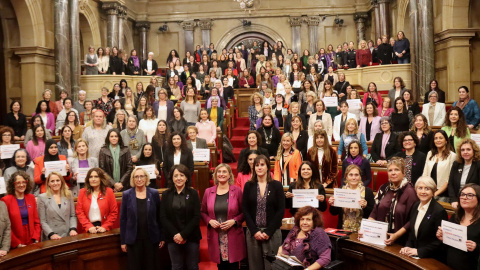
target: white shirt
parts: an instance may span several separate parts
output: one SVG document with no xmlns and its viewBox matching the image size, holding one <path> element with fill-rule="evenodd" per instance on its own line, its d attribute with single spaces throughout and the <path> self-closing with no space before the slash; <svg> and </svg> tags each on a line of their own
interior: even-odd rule
<svg viewBox="0 0 480 270">
<path fill-rule="evenodd" d="M 417 209 L 418 210 L 418 214 L 416 220 L 414 228 L 415 230 L 415 234 L 417 237 L 418 233 L 418 229 L 428 209 L 431 202 L 431 199 L 428 203 L 422 206 L 421 203 L 419 205 Z"/>
<path fill-rule="evenodd" d="M 192 149 L 196 149 L 196 142 L 191 141 Z"/>
<path fill-rule="evenodd" d="M 157 118 L 160 120 L 167 120 L 167 105 L 162 106 L 160 105 L 159 105 Z"/>
<path fill-rule="evenodd" d="M 176 165 L 180 164 L 181 155 L 181 151 L 178 155 L 176 154 L 174 154 L 174 165 Z"/>
<path fill-rule="evenodd" d="M 471 166 L 471 164 L 469 165 L 464 165 L 461 178 L 460 184 L 460 188 L 463 188 L 465 186 L 467 179 Z"/>
<path fill-rule="evenodd" d="M 89 219 L 91 223 L 96 222 L 101 222 L 101 213 L 98 205 L 97 200 L 98 197 L 92 194 L 92 198 L 90 207 L 89 212 Z"/>
<path fill-rule="evenodd" d="M 152 71 L 152 61 L 151 60 L 147 60 L 147 71 L 150 71 L 148 72 Z"/>
</svg>

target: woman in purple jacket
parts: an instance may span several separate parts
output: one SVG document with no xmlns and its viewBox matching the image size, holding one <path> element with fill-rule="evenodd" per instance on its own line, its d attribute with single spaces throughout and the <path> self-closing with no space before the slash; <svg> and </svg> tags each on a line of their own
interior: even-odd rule
<svg viewBox="0 0 480 270">
<path fill-rule="evenodd" d="M 216 167 L 213 176 L 215 186 L 208 188 L 205 192 L 201 208 L 201 216 L 205 223 L 208 224 L 208 247 L 210 259 L 218 265 L 218 269 L 239 269 L 239 262 L 246 257 L 245 238 L 242 225 L 244 218 L 242 210 L 242 198 L 243 196 L 241 188 L 234 185 L 234 177 L 231 169 L 229 165 L 222 163 Z"/>
</svg>

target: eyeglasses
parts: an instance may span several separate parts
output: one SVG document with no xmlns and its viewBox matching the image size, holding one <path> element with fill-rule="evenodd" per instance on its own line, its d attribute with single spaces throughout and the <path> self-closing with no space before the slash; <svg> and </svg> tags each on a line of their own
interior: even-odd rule
<svg viewBox="0 0 480 270">
<path fill-rule="evenodd" d="M 18 181 L 20 182 L 15 182 L 15 185 L 18 186 L 22 186 L 27 184 L 27 182 L 25 181 Z"/>
<path fill-rule="evenodd" d="M 134 176 L 134 179 L 138 180 L 143 179 L 147 178 L 146 177 L 145 175 L 136 175 L 138 176 Z"/>
<path fill-rule="evenodd" d="M 382 122 L 381 125 L 388 125 L 390 123 L 388 122 Z"/>
<path fill-rule="evenodd" d="M 462 192 L 459 197 L 461 198 L 465 198 L 469 200 L 472 200 L 475 196 L 476 198 L 476 194 L 470 193 L 464 193 Z"/>
<path fill-rule="evenodd" d="M 404 139 L 403 142 L 412 142 L 415 140 L 411 139 Z"/>
</svg>

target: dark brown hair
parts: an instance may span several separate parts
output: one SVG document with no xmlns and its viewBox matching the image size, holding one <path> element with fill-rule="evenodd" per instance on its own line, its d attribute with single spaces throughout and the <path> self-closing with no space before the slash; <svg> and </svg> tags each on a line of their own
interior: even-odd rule
<svg viewBox="0 0 480 270">
<path fill-rule="evenodd" d="M 315 208 L 311 206 L 307 206 L 300 208 L 295 215 L 295 226 L 300 227 L 300 219 L 304 216 L 308 215 L 312 212 L 312 218 L 314 226 L 315 227 L 323 227 L 323 221 L 322 216 L 319 211 Z"/>
<path fill-rule="evenodd" d="M 248 142 L 248 138 L 250 134 L 255 134 L 255 135 L 257 139 L 257 146 L 258 148 L 261 144 L 262 146 L 262 137 L 258 131 L 254 130 L 250 130 L 247 134 L 247 136 L 245 138 L 245 145 L 248 146 L 249 146 Z"/>
<path fill-rule="evenodd" d="M 275 180 L 271 177 L 270 168 L 270 160 L 264 155 L 259 155 L 255 158 L 254 163 L 254 167 L 251 179 L 250 181 L 253 182 L 257 183 L 258 182 L 257 175 L 255 170 L 255 166 L 257 166 L 262 160 L 266 163 L 267 169 L 267 183 L 270 182 L 274 181 Z"/>
<path fill-rule="evenodd" d="M 450 108 L 447 112 L 445 119 L 445 126 L 450 126 L 451 128 L 452 124 L 449 118 L 450 113 L 454 110 L 457 111 L 459 116 L 457 124 L 455 136 L 462 138 L 465 138 L 467 135 L 467 130 L 468 128 L 466 122 L 465 116 L 463 112 L 459 107 L 455 106 L 455 107 Z"/>
<path fill-rule="evenodd" d="M 185 184 L 185 188 L 190 187 L 191 183 L 191 173 L 190 171 L 185 165 L 181 164 L 176 164 L 178 165 L 174 165 L 170 170 L 169 176 L 168 177 L 168 181 L 167 185 L 169 189 L 175 189 L 175 186 L 173 182 L 173 175 L 175 170 L 177 170 L 181 173 L 185 175 L 187 179 Z"/>
<path fill-rule="evenodd" d="M 7 185 L 7 194 L 10 195 L 15 195 L 15 184 L 17 176 L 20 176 L 24 178 L 27 182 L 26 188 L 24 192 L 24 194 L 29 194 L 31 191 L 33 187 L 33 185 L 32 181 L 27 173 L 23 171 L 18 171 L 14 173 L 13 173 L 8 180 Z"/>
<path fill-rule="evenodd" d="M 0 146 L 3 142 L 1 138 L 2 136 L 3 138 L 3 134 L 9 132 L 11 135 L 11 143 L 13 143 L 14 139 L 14 135 L 15 135 L 13 130 L 12 128 L 7 126 L 2 126 L 4 127 L 0 128 Z"/>
<path fill-rule="evenodd" d="M 305 183 L 303 178 L 301 175 L 301 170 L 304 165 L 305 165 L 309 166 L 312 171 L 312 175 L 309 184 L 309 189 L 317 189 L 321 182 L 320 178 L 319 171 L 310 161 L 303 161 L 299 167 L 297 180 L 295 183 L 295 188 L 298 189 L 304 189 L 304 185 Z"/>
<path fill-rule="evenodd" d="M 480 186 L 476 184 L 470 183 L 464 186 L 460 191 L 458 195 L 460 199 L 460 193 L 467 188 L 471 188 L 475 191 L 475 195 L 477 199 L 477 205 L 475 208 L 472 219 L 469 221 L 472 223 L 476 223 L 479 221 L 480 217 Z M 459 224 L 464 217 L 465 215 L 465 210 L 462 208 L 460 202 L 455 213 L 455 221 Z"/>
<path fill-rule="evenodd" d="M 87 174 L 85 178 L 85 188 L 87 192 L 87 194 L 90 194 L 94 192 L 93 188 L 90 184 L 89 180 L 92 173 L 95 172 L 97 173 L 100 179 L 100 189 L 101 193 L 105 195 L 106 191 L 106 188 L 110 185 L 109 181 L 109 177 L 107 173 L 106 173 L 100 168 L 91 168 L 87 173 Z"/>
</svg>

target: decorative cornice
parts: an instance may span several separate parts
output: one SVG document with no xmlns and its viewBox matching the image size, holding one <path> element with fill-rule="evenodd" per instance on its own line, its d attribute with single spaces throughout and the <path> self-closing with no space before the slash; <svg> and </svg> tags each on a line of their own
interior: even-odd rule
<svg viewBox="0 0 480 270">
<path fill-rule="evenodd" d="M 213 24 L 212 20 L 202 20 L 197 23 L 197 25 L 203 30 L 211 30 L 211 28 Z"/>
<path fill-rule="evenodd" d="M 476 28 L 465 28 L 463 29 L 448 29 L 434 34 L 434 42 L 438 42 L 449 39 L 466 39 L 468 40 L 476 36 L 476 32 L 480 31 L 480 29 Z"/>
<path fill-rule="evenodd" d="M 124 6 L 120 6 L 118 9 L 118 17 L 124 19 L 127 17 L 127 8 Z"/>
<path fill-rule="evenodd" d="M 118 15 L 119 11 L 119 7 L 120 9 L 122 6 L 116 2 L 104 2 L 102 5 L 102 9 L 106 10 L 107 15 Z"/>
<path fill-rule="evenodd" d="M 150 28 L 151 23 L 147 21 L 139 21 L 135 23 L 135 28 L 139 29 L 141 31 L 148 31 Z"/>
<path fill-rule="evenodd" d="M 392 1 L 390 0 L 375 0 L 379 3 L 377 4 L 389 3 Z"/>
<path fill-rule="evenodd" d="M 292 27 L 295 26 L 301 26 L 304 21 L 304 18 L 300 17 L 290 17 L 288 20 L 288 21 Z"/>
<path fill-rule="evenodd" d="M 185 21 L 181 22 L 181 24 L 182 28 L 186 31 L 193 31 L 196 25 L 197 24 L 193 21 Z"/>
<path fill-rule="evenodd" d="M 364 23 L 369 17 L 368 13 L 360 12 L 362 13 L 355 13 L 353 17 L 354 17 L 354 21 L 358 22 L 362 22 Z"/>
<path fill-rule="evenodd" d="M 310 26 L 318 26 L 320 23 L 320 17 L 318 16 L 309 16 L 306 21 L 309 27 Z"/>
</svg>

